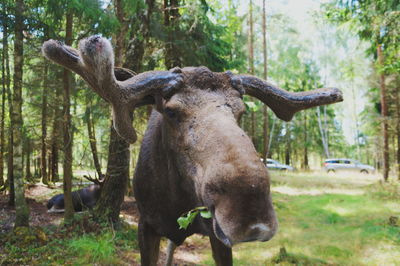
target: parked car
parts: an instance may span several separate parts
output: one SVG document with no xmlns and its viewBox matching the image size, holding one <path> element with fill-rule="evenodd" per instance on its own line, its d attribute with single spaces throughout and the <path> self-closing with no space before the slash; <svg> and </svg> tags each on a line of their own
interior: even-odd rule
<svg viewBox="0 0 400 266">
<path fill-rule="evenodd" d="M 324 167 L 326 172 L 330 173 L 343 172 L 349 171 L 350 172 L 357 172 L 366 174 L 373 173 L 375 172 L 375 168 L 369 165 L 363 164 L 355 160 L 344 158 L 346 159 L 329 159 L 325 160 Z"/>
<path fill-rule="evenodd" d="M 295 169 L 292 166 L 286 165 L 279 162 L 271 159 L 267 159 L 266 166 L 269 170 L 289 171 L 293 171 Z"/>
</svg>

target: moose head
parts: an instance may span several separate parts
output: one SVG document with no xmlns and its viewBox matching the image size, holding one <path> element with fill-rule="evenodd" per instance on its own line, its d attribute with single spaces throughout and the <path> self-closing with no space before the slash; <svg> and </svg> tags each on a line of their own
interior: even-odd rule
<svg viewBox="0 0 400 266">
<path fill-rule="evenodd" d="M 92 88 L 100 96 L 112 105 L 114 125 L 119 135 L 131 143 L 137 141 L 136 133 L 132 125 L 133 111 L 136 107 L 148 104 L 154 104 L 155 108 L 142 144 L 135 176 L 135 195 L 141 215 L 139 230 L 143 265 L 153 265 L 157 259 L 154 246 L 161 236 L 166 236 L 178 245 L 190 234 L 199 233 L 208 235 L 230 249 L 236 243 L 256 240 L 265 241 L 271 239 L 277 230 L 277 221 L 270 194 L 270 181 L 265 166 L 260 160 L 251 140 L 237 124 L 245 110 L 243 95 L 248 94 L 258 99 L 268 106 L 282 120 L 289 121 L 296 112 L 313 107 L 342 101 L 342 95 L 339 89 L 329 88 L 297 93 L 288 92 L 254 76 L 234 74 L 228 71 L 223 73 L 212 72 L 207 67 L 195 67 L 175 68 L 169 71 L 152 71 L 134 75 L 126 70 L 115 68 L 111 44 L 104 38 L 93 36 L 81 41 L 77 50 L 52 40 L 43 43 L 43 53 L 47 58 L 79 74 Z M 197 206 L 207 206 L 213 215 L 211 221 L 198 219 L 187 231 L 178 230 L 176 220 L 180 215 Z M 218 243 L 212 241 L 213 253 L 218 253 Z M 214 254 L 217 261 L 218 254 Z"/>
</svg>

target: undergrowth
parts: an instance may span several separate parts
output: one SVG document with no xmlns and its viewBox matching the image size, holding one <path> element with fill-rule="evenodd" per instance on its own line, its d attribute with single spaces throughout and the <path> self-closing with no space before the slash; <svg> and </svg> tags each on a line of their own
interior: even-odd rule
<svg viewBox="0 0 400 266">
<path fill-rule="evenodd" d="M 125 251 L 132 251 L 137 248 L 137 233 L 136 229 L 124 223 L 119 230 L 114 230 L 112 226 L 105 224 L 100 224 L 93 220 L 87 213 L 83 215 L 77 215 L 75 219 L 69 224 L 65 224 L 58 227 L 48 228 L 43 229 L 39 227 L 29 228 L 18 228 L 7 234 L 0 235 L 0 246 L 4 247 L 0 255 L 0 265 L 63 265 L 67 264 L 78 265 L 118 265 L 122 264 L 121 258 L 117 253 Z"/>
</svg>

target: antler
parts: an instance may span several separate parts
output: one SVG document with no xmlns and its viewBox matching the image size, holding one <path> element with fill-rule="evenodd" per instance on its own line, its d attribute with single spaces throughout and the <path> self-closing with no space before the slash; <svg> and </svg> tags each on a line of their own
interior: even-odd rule
<svg viewBox="0 0 400 266">
<path fill-rule="evenodd" d="M 89 181 L 94 183 L 94 184 L 102 186 L 103 185 L 105 180 L 103 176 L 103 179 L 100 178 L 102 177 L 97 178 L 93 178 L 89 175 L 83 175 L 83 177 Z"/>
<path fill-rule="evenodd" d="M 44 55 L 49 59 L 73 71 L 81 76 L 92 88 L 95 92 L 112 105 L 114 126 L 119 135 L 132 144 L 137 140 L 136 132 L 132 126 L 133 114 L 133 109 L 138 106 L 145 104 L 154 102 L 154 97 L 159 94 L 164 96 L 182 85 L 183 79 L 179 69 L 172 71 L 154 71 L 142 73 L 136 76 L 128 70 L 119 68 L 114 69 L 114 56 L 111 44 L 107 39 L 97 36 L 92 36 L 80 41 L 78 50 L 65 45 L 58 41 L 50 40 L 44 43 L 42 49 Z"/>
<path fill-rule="evenodd" d="M 247 75 L 232 75 L 231 80 L 232 86 L 239 90 L 244 90 L 246 94 L 254 97 L 260 100 L 271 108 L 277 117 L 285 121 L 290 121 L 296 112 L 313 107 L 317 106 L 330 104 L 343 101 L 342 92 L 336 88 L 325 88 L 313 90 L 312 91 L 300 92 L 295 93 L 284 90 L 256 77 Z"/>
</svg>

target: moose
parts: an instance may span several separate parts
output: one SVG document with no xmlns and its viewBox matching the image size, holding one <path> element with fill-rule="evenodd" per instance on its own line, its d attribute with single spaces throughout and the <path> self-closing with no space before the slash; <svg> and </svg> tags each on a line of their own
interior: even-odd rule
<svg viewBox="0 0 400 266">
<path fill-rule="evenodd" d="M 72 197 L 73 207 L 75 212 L 80 212 L 85 210 L 94 208 L 98 199 L 99 199 L 104 179 L 93 178 L 89 176 L 84 176 L 84 177 L 95 184 L 89 186 L 72 192 Z M 64 194 L 57 194 L 50 199 L 47 204 L 47 208 L 49 213 L 55 213 L 64 212 Z"/>
<path fill-rule="evenodd" d="M 277 231 L 278 223 L 271 199 L 269 174 L 259 157 L 251 140 L 237 124 L 245 110 L 243 95 L 253 96 L 266 104 L 281 120 L 290 121 L 296 112 L 313 107 L 343 101 L 341 91 L 335 88 L 327 88 L 295 93 L 288 92 L 254 76 L 234 74 L 229 71 L 221 73 L 212 72 L 206 67 L 193 67 L 175 68 L 168 71 L 152 71 L 133 75 L 127 70 L 114 67 L 114 57 L 111 43 L 106 39 L 96 35 L 80 41 L 78 50 L 53 40 L 45 42 L 42 49 L 47 58 L 79 74 L 99 96 L 111 104 L 114 126 L 119 135 L 131 143 L 136 142 L 137 136 L 132 124 L 134 108 L 149 104 L 154 105 L 142 143 L 134 178 L 134 192 L 140 214 L 138 234 L 142 265 L 157 265 L 161 236 L 170 240 L 167 263 L 171 263 L 174 249 L 189 236 L 196 233 L 209 236 L 213 257 L 217 265 L 232 265 L 232 246 L 241 242 L 270 240 Z M 199 216 L 185 229 L 179 229 L 177 220 L 182 214 L 200 206 L 205 207 L 211 212 L 211 220 Z"/>
<path fill-rule="evenodd" d="M 73 207 L 76 212 L 80 212 L 88 209 L 92 209 L 95 205 L 100 195 L 101 190 L 99 185 L 92 185 L 72 192 L 72 197 Z M 64 212 L 64 194 L 57 194 L 48 201 L 47 206 L 48 212 Z"/>
</svg>

